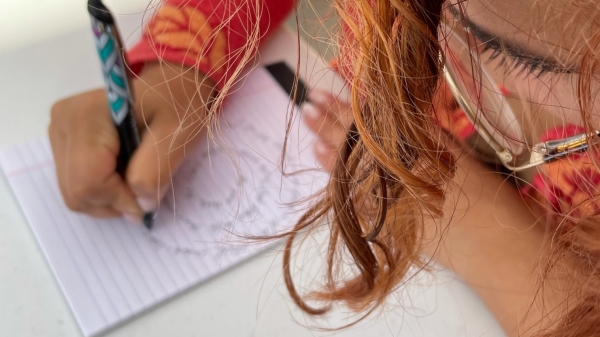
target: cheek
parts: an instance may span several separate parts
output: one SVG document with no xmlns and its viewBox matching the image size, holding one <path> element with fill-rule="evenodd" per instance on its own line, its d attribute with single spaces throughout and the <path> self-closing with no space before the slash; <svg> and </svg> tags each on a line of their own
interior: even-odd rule
<svg viewBox="0 0 600 337">
<path fill-rule="evenodd" d="M 534 144 L 539 142 L 540 138 L 547 130 L 570 124 L 582 126 L 583 124 L 577 97 L 577 76 L 568 74 L 545 74 L 540 77 L 530 74 L 526 74 L 504 63 L 499 59 L 490 59 L 491 52 L 482 53 L 482 59 L 486 61 L 484 66 L 487 72 L 492 76 L 498 87 L 499 91 L 505 98 L 514 114 L 527 142 Z M 594 93 L 600 92 L 600 84 L 596 83 L 595 87 L 591 89 L 592 95 L 592 109 L 587 113 L 594 128 L 600 129 L 600 100 L 596 100 Z"/>
<path fill-rule="evenodd" d="M 537 142 L 545 131 L 561 126 L 570 125 L 583 126 L 582 116 L 579 109 L 576 82 L 578 77 L 571 75 L 555 74 L 547 75 L 538 78 L 532 75 L 518 77 L 505 81 L 512 84 L 506 88 L 509 99 L 520 123 L 524 128 L 531 142 Z M 600 125 L 600 103 L 594 100 L 589 116 L 594 128 L 598 129 Z"/>
</svg>

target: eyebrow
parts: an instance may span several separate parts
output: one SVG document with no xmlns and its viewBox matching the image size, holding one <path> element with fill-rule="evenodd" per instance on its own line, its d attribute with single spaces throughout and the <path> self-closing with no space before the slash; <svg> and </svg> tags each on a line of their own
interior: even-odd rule
<svg viewBox="0 0 600 337">
<path fill-rule="evenodd" d="M 486 48 L 494 51 L 503 52 L 509 56 L 519 61 L 524 61 L 530 66 L 542 72 L 569 73 L 578 73 L 577 68 L 563 65 L 556 61 L 550 60 L 543 56 L 529 51 L 525 48 L 516 43 L 501 37 L 497 34 L 494 34 L 477 25 L 460 13 L 452 5 L 448 9 L 455 19 L 459 20 L 478 39 L 483 42 Z"/>
</svg>

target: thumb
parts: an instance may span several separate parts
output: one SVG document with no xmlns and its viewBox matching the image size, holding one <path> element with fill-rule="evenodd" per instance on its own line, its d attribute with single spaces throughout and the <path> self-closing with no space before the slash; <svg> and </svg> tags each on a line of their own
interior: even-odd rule
<svg viewBox="0 0 600 337">
<path fill-rule="evenodd" d="M 176 116 L 176 112 L 167 110 L 156 113 L 153 117 L 151 122 L 142 133 L 142 137 L 140 145 L 129 163 L 126 176 L 128 184 L 135 195 L 141 208 L 146 212 L 153 211 L 157 209 L 161 199 L 172 184 L 172 177 L 181 165 L 187 152 L 193 151 L 205 134 L 205 127 L 199 119 L 193 122 L 179 120 Z"/>
</svg>

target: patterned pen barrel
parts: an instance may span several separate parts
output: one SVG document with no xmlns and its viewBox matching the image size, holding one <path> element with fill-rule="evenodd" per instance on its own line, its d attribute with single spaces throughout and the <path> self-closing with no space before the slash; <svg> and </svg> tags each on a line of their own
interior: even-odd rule
<svg viewBox="0 0 600 337">
<path fill-rule="evenodd" d="M 100 0 L 89 0 L 88 5 L 88 10 L 91 16 L 92 24 L 96 45 L 100 59 L 106 87 L 108 101 L 112 118 L 118 130 L 121 147 L 117 165 L 117 172 L 124 175 L 128 161 L 139 144 L 139 135 L 135 119 L 133 104 L 133 97 L 127 74 L 121 41 L 113 17 Z"/>
<path fill-rule="evenodd" d="M 117 160 L 116 171 L 124 177 L 128 162 L 139 145 L 140 139 L 135 118 L 133 96 L 125 60 L 123 46 L 113 17 L 107 8 L 100 0 L 88 0 L 88 12 L 90 13 L 95 41 L 101 63 L 111 116 L 118 132 L 120 143 L 120 151 Z M 152 213 L 144 215 L 144 224 L 149 230 L 152 226 Z"/>
</svg>

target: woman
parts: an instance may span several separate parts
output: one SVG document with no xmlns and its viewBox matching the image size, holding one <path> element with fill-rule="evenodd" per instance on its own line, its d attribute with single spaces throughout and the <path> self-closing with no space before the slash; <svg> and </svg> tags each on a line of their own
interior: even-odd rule
<svg viewBox="0 0 600 337">
<path fill-rule="evenodd" d="M 306 312 L 316 315 L 326 313 L 328 302 L 339 301 L 360 312 L 372 312 L 408 275 L 410 266 L 428 267 L 423 253 L 457 272 L 478 293 L 510 336 L 600 336 L 600 302 L 598 266 L 599 233 L 595 197 L 600 178 L 595 163 L 595 129 L 599 121 L 595 104 L 598 31 L 597 23 L 598 7 L 594 2 L 558 0 L 541 3 L 518 0 L 446 2 L 435 0 L 338 1 L 334 4 L 342 20 L 338 69 L 347 78 L 352 94 L 348 105 L 325 93 L 312 93 L 312 104 L 304 107 L 305 120 L 321 137 L 315 148 L 321 161 L 333 172 L 326 191 L 289 234 L 284 256 L 286 283 L 294 301 Z M 214 116 L 219 103 L 263 37 L 284 18 L 292 4 L 288 1 L 223 2 L 168 0 L 150 22 L 141 42 L 130 52 L 130 63 L 139 76 L 135 83 L 138 116 L 147 126 L 140 149 L 130 164 L 125 181 L 113 171 L 118 144 L 107 114 L 93 113 L 107 108 L 103 91 L 97 90 L 63 100 L 53 107 L 50 132 L 60 186 L 68 207 L 97 216 L 125 216 L 138 223 L 143 212 L 155 209 L 164 186 L 183 158 L 183 144 L 189 149 Z M 304 228 L 313 228 L 328 214 L 330 235 L 325 283 L 309 297 L 322 302 L 307 304 L 305 295 L 297 292 L 288 267 L 295 233 Z"/>
</svg>

